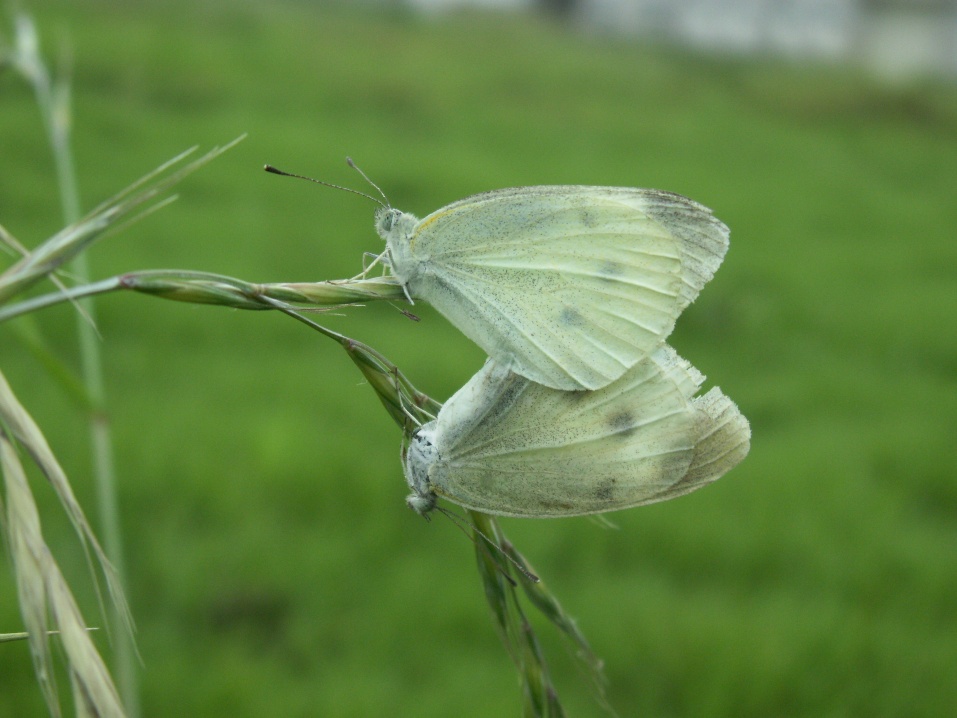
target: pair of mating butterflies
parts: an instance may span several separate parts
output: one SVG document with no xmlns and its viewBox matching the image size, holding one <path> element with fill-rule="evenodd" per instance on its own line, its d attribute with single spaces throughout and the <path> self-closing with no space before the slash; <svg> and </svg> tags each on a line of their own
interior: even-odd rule
<svg viewBox="0 0 957 718">
<path fill-rule="evenodd" d="M 696 398 L 703 376 L 664 342 L 677 318 L 719 267 L 728 247 L 728 229 L 706 208 L 682 196 L 661 191 L 612 187 L 546 186 L 505 189 L 468 197 L 420 219 L 385 205 L 376 214 L 376 229 L 386 242 L 385 261 L 410 296 L 428 301 L 490 356 L 484 367 L 442 407 L 436 419 L 416 429 L 403 455 L 404 472 L 411 490 L 408 505 L 425 516 L 441 497 L 470 509 L 503 516 L 554 517 L 601 513 L 668 499 L 692 491 L 718 478 L 739 463 L 749 451 L 750 427 L 733 402 L 716 387 Z"/>
</svg>

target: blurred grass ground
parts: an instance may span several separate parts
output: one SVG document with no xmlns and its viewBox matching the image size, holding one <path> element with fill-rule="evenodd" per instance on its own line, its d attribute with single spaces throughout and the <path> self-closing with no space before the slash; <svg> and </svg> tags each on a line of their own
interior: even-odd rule
<svg viewBox="0 0 957 718">
<path fill-rule="evenodd" d="M 615 514 L 616 532 L 583 520 L 502 522 L 607 661 L 611 700 L 623 716 L 944 716 L 957 704 L 957 404 L 957 200 L 957 90 L 935 86 L 884 87 L 847 70 L 698 57 L 576 35 L 529 18 L 459 15 L 431 22 L 396 13 L 346 12 L 294 3 L 112 4 L 56 1 L 34 10 L 50 56 L 66 38 L 74 56 L 76 162 L 88 207 L 187 146 L 221 144 L 246 131 L 247 141 L 181 185 L 179 202 L 91 252 L 96 277 L 142 268 L 175 267 L 222 272 L 255 281 L 305 281 L 354 275 L 365 251 L 380 251 L 368 201 L 264 173 L 263 163 L 362 188 L 342 159 L 350 153 L 400 208 L 422 215 L 473 192 L 512 185 L 570 183 L 660 187 L 710 205 L 733 230 L 726 264 L 680 321 L 672 344 L 740 404 L 755 431 L 751 457 L 717 485 L 675 502 Z M 404 508 L 398 433 L 340 349 L 283 317 L 114 295 L 99 302 L 127 545 L 131 602 L 139 627 L 145 715 L 517 716 L 515 675 L 488 618 L 469 545 L 446 521 L 425 524 Z M 32 245 L 59 228 L 52 165 L 28 90 L 7 74 L 0 77 L 0 223 Z M 481 365 L 481 353 L 424 306 L 417 325 L 383 304 L 323 320 L 387 353 L 424 390 L 445 399 Z M 92 515 L 86 440 L 80 417 L 0 326 L 0 360 L 15 390 L 44 428 Z M 0 647 L 0 717 L 45 715 L 25 644 Z M 554 640 L 551 661 L 570 716 L 598 715 L 585 684 Z M 83 559 L 49 501 L 44 524 L 77 585 L 85 582 Z M 74 317 L 63 307 L 39 317 L 51 343 L 72 357 Z M 0 572 L 0 631 L 21 625 L 8 571 Z"/>
</svg>

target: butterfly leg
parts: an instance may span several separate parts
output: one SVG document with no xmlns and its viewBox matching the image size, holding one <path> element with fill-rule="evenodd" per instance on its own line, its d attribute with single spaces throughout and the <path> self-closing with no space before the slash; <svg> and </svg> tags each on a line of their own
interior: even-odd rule
<svg viewBox="0 0 957 718">
<path fill-rule="evenodd" d="M 391 371 L 394 385 L 400 409 L 408 421 L 411 422 L 411 426 L 418 427 L 422 425 L 422 422 L 407 408 L 405 399 L 402 388 L 400 384 L 397 368 L 393 367 Z"/>
<path fill-rule="evenodd" d="M 353 281 L 366 278 L 371 270 L 378 264 L 381 262 L 385 268 L 387 265 L 387 259 L 383 256 L 385 252 L 378 254 L 368 252 L 363 253 L 363 268 L 362 272 L 355 276 L 349 281 Z M 371 262 L 368 259 L 373 258 Z"/>
</svg>

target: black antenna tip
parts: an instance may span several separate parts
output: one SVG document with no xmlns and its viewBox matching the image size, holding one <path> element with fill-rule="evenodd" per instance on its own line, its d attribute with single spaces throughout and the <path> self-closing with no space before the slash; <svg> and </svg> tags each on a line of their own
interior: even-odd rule
<svg viewBox="0 0 957 718">
<path fill-rule="evenodd" d="M 263 170 L 282 176 L 291 177 L 305 180 L 333 188 L 353 193 L 371 200 L 383 207 L 389 206 L 372 196 L 357 190 L 326 182 L 302 175 L 286 172 L 278 169 L 271 165 L 265 164 Z"/>
<path fill-rule="evenodd" d="M 347 156 L 346 159 L 347 164 L 352 168 L 356 168 L 356 166 L 354 162 L 351 157 Z"/>
</svg>

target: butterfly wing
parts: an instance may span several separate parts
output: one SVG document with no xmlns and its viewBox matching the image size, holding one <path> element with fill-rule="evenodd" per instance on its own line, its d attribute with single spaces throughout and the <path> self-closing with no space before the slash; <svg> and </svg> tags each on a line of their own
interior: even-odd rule
<svg viewBox="0 0 957 718">
<path fill-rule="evenodd" d="M 683 478 L 652 498 L 648 503 L 671 499 L 691 492 L 716 480 L 740 463 L 749 452 L 751 432 L 749 423 L 737 407 L 719 388 L 715 387 L 702 396 L 692 399 L 692 405 L 699 413 L 698 435 L 693 458 L 687 473 Z"/>
<path fill-rule="evenodd" d="M 728 246 L 728 230 L 706 208 L 679 195 L 659 191 L 611 187 L 549 186 L 513 188 L 477 195 L 449 205 L 420 221 L 408 239 L 408 252 L 394 252 L 415 266 L 401 267 L 413 295 L 429 302 L 496 360 L 510 363 L 514 372 L 550 387 L 567 390 L 596 389 L 606 385 L 653 351 L 671 331 L 678 315 L 697 295 L 721 262 Z"/>
<path fill-rule="evenodd" d="M 726 453 L 727 438 L 703 406 L 697 406 L 692 398 L 704 377 L 665 345 L 610 385 L 595 391 L 565 392 L 546 387 L 514 374 L 492 360 L 449 401 L 437 417 L 434 438 L 438 456 L 427 472 L 433 492 L 457 504 L 491 514 L 530 517 L 557 517 L 612 511 L 661 500 L 690 491 L 732 468 L 744 455 L 738 451 Z M 487 387 L 488 392 L 476 391 L 479 386 Z"/>
</svg>

